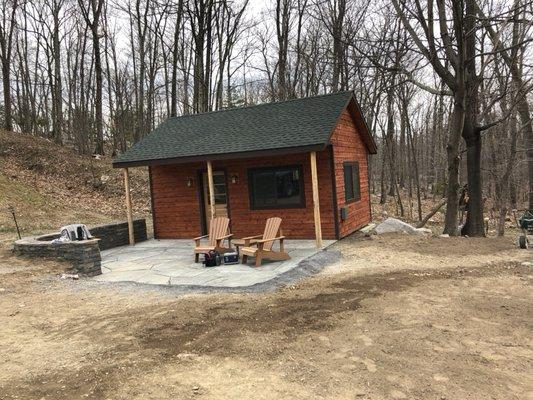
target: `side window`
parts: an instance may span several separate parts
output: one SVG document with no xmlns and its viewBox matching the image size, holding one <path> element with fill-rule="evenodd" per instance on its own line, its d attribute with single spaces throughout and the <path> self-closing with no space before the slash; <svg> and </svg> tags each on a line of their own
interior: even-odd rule
<svg viewBox="0 0 533 400">
<path fill-rule="evenodd" d="M 346 162 L 343 164 L 344 174 L 345 198 L 346 202 L 356 201 L 360 199 L 360 185 L 359 166 L 358 162 Z"/>
</svg>

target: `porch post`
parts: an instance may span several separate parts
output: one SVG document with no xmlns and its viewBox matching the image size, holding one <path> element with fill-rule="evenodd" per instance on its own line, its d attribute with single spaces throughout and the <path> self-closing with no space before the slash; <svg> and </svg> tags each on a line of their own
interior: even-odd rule
<svg viewBox="0 0 533 400">
<path fill-rule="evenodd" d="M 213 172 L 212 165 L 211 161 L 207 161 L 207 166 L 208 184 L 209 194 L 210 204 L 211 220 L 215 218 L 215 200 L 214 187 Z"/>
<path fill-rule="evenodd" d="M 310 162 L 311 168 L 312 188 L 313 199 L 314 213 L 315 234 L 316 242 L 316 246 L 321 249 L 322 245 L 322 235 L 321 228 L 320 207 L 319 203 L 318 180 L 317 171 L 316 152 L 312 151 L 314 152 L 310 152 Z"/>
<path fill-rule="evenodd" d="M 129 238 L 129 242 L 131 246 L 135 244 L 134 238 L 133 221 L 132 210 L 132 206 L 130 190 L 129 176 L 129 172 L 128 168 L 124 168 L 123 170 L 125 189 L 125 194 L 127 213 L 128 230 Z"/>
</svg>

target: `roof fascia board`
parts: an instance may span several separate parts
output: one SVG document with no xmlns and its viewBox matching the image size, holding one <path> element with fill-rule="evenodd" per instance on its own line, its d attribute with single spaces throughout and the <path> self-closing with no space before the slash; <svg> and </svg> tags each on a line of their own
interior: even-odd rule
<svg viewBox="0 0 533 400">
<path fill-rule="evenodd" d="M 123 168 L 145 166 L 165 165 L 176 164 L 181 164 L 205 161 L 215 161 L 237 159 L 259 157 L 264 157 L 278 155 L 283 155 L 301 153 L 313 151 L 321 151 L 326 148 L 326 144 L 322 143 L 321 144 L 284 148 L 241 152 L 220 154 L 203 155 L 197 156 L 179 157 L 160 159 L 130 161 L 118 162 L 113 162 L 113 168 Z"/>
</svg>

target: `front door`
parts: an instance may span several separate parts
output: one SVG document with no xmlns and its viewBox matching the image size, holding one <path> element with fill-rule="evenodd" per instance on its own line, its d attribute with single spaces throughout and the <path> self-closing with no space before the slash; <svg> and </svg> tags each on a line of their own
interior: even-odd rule
<svg viewBox="0 0 533 400">
<path fill-rule="evenodd" d="M 228 217 L 227 193 L 226 186 L 226 179 L 224 171 L 214 171 L 213 174 L 215 203 L 215 217 Z M 205 171 L 202 175 L 203 185 L 203 189 L 204 209 L 207 232 L 209 232 L 209 228 L 211 217 L 210 198 L 209 194 L 207 173 Z"/>
</svg>

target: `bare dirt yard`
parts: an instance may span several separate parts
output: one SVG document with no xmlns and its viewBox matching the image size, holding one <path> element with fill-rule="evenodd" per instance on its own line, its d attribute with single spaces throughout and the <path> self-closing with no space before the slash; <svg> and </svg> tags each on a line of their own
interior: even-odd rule
<svg viewBox="0 0 533 400">
<path fill-rule="evenodd" d="M 0 399 L 403 399 L 533 399 L 532 360 L 533 294 L 531 290 L 531 252 L 517 250 L 511 238 L 468 239 L 389 236 L 370 239 L 350 238 L 337 243 L 333 249 L 343 253 L 341 261 L 313 277 L 268 293 L 220 293 L 179 296 L 175 291 L 153 287 L 96 284 L 87 279 L 76 281 L 59 280 L 62 264 L 15 259 L 3 250 L 0 262 Z"/>
</svg>

